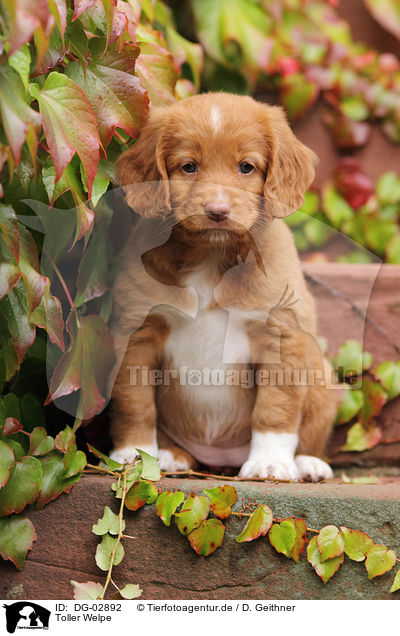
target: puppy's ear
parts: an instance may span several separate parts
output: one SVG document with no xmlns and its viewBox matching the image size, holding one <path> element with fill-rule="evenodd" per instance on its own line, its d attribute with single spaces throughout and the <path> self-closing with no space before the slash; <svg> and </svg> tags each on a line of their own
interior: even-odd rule
<svg viewBox="0 0 400 636">
<path fill-rule="evenodd" d="M 165 163 L 162 145 L 162 139 L 168 115 L 168 107 L 153 109 L 149 119 L 140 132 L 138 139 L 132 147 L 121 155 L 116 164 L 116 178 L 125 191 L 125 198 L 129 206 L 142 216 L 149 218 L 166 215 L 171 210 L 168 176 Z"/>
<path fill-rule="evenodd" d="M 315 175 L 315 166 L 318 160 L 314 152 L 301 143 L 294 135 L 288 123 L 284 112 L 280 107 L 268 106 L 267 111 L 269 133 L 271 141 L 271 154 L 264 188 L 265 208 L 268 213 L 278 217 L 285 217 L 298 209 L 303 203 L 305 190 L 313 183 Z"/>
</svg>

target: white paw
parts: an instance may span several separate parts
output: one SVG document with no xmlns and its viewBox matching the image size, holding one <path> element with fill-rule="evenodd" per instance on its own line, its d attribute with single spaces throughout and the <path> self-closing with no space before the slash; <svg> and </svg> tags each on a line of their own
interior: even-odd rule
<svg viewBox="0 0 400 636">
<path fill-rule="evenodd" d="M 260 458 L 262 459 L 247 460 L 243 465 L 240 471 L 239 476 L 243 478 L 263 478 L 261 479 L 273 478 L 279 480 L 295 480 L 299 479 L 299 473 L 296 465 L 294 461 L 290 459 L 286 459 L 281 461 L 265 458 Z"/>
<path fill-rule="evenodd" d="M 158 451 L 159 465 L 161 470 L 168 472 L 180 471 L 189 470 L 190 467 L 187 459 L 183 456 L 177 459 L 176 459 L 171 451 L 166 449 L 161 449 Z"/>
<path fill-rule="evenodd" d="M 122 464 L 129 464 L 134 461 L 136 457 L 139 458 L 139 454 L 136 449 L 138 448 L 144 451 L 153 457 L 157 457 L 158 453 L 157 447 L 151 446 L 147 446 L 139 445 L 137 447 L 130 445 L 117 449 L 113 450 L 110 454 L 110 458 Z"/>
<path fill-rule="evenodd" d="M 326 479 L 331 479 L 333 476 L 333 472 L 330 466 L 326 462 L 315 456 L 299 455 L 295 457 L 295 462 L 301 479 L 306 479 L 314 482 Z"/>
</svg>

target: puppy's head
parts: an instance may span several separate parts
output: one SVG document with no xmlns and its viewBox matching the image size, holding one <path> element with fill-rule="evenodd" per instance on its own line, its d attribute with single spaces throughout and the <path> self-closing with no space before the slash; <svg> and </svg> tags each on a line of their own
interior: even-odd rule
<svg viewBox="0 0 400 636">
<path fill-rule="evenodd" d="M 181 102 L 165 107 L 154 109 L 134 146 L 124 153 L 117 163 L 117 178 L 126 191 L 127 202 L 138 213 L 148 217 L 161 216 L 173 211 L 176 221 L 188 231 L 204 236 L 221 236 L 248 232 L 261 217 L 286 216 L 301 206 L 305 191 L 314 179 L 315 154 L 296 139 L 281 108 L 259 103 L 249 97 L 218 93 L 210 93 L 189 98 Z"/>
</svg>

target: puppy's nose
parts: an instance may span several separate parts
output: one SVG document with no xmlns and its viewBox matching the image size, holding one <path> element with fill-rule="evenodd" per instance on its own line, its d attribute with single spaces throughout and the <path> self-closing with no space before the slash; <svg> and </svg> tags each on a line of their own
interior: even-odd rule
<svg viewBox="0 0 400 636">
<path fill-rule="evenodd" d="M 222 202 L 208 202 L 205 206 L 205 213 L 209 219 L 218 223 L 226 220 L 230 213 L 230 207 L 228 203 Z"/>
</svg>

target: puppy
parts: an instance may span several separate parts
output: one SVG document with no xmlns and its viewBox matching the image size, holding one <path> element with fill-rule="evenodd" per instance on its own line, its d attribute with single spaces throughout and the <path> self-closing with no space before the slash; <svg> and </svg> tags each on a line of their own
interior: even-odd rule
<svg viewBox="0 0 400 636">
<path fill-rule="evenodd" d="M 337 408 L 337 391 L 329 388 L 331 369 L 317 346 L 315 305 L 304 281 L 293 238 L 282 218 L 301 207 L 305 190 L 313 181 L 316 156 L 295 138 L 281 108 L 258 103 L 250 97 L 211 92 L 153 110 L 136 143 L 118 159 L 116 175 L 125 192 L 126 201 L 140 217 L 128 239 L 114 290 L 114 311 L 112 325 L 118 361 L 113 377 L 112 457 L 120 462 L 132 460 L 138 447 L 159 458 L 161 468 L 166 471 L 187 470 L 197 460 L 209 466 L 235 466 L 242 478 L 310 479 L 314 481 L 332 477 L 332 471 L 322 458 Z"/>
</svg>

